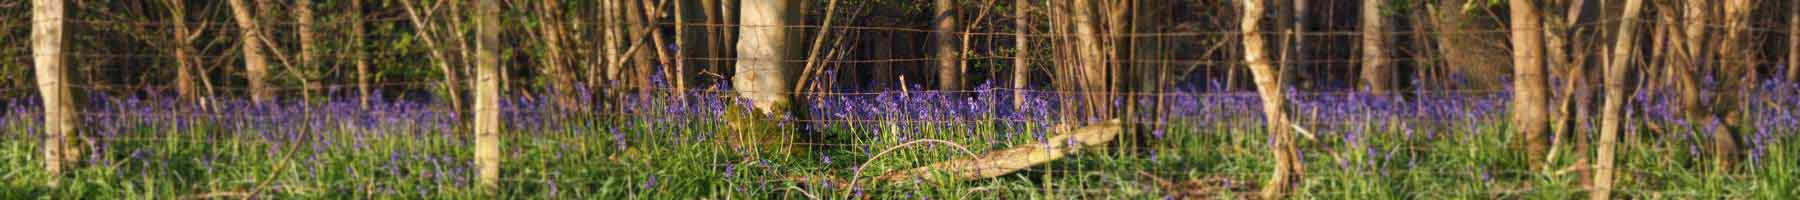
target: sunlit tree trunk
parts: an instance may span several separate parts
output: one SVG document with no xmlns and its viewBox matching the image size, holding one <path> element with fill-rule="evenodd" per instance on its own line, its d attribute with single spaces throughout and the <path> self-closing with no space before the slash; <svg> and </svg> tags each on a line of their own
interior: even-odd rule
<svg viewBox="0 0 1800 200">
<path fill-rule="evenodd" d="M 1613 51 L 1612 60 L 1605 69 L 1605 99 L 1601 113 L 1602 117 L 1600 137 L 1597 146 L 1598 153 L 1595 165 L 1594 189 L 1590 191 L 1590 199 L 1601 200 L 1611 199 L 1610 197 L 1613 185 L 1615 150 L 1616 141 L 1624 122 L 1622 109 L 1624 102 L 1628 100 L 1626 77 L 1632 53 L 1638 51 L 1634 46 L 1636 42 L 1637 20 L 1643 6 L 1642 0 L 1627 0 Z"/>
<path fill-rule="evenodd" d="M 936 48 L 937 67 L 939 78 L 939 89 L 945 91 L 960 90 L 962 86 L 962 72 L 960 66 L 960 51 L 955 34 L 957 27 L 958 18 L 954 11 L 957 1 L 949 0 L 937 0 L 933 5 L 934 31 L 933 36 L 936 42 Z"/>
<path fill-rule="evenodd" d="M 1271 148 L 1275 163 L 1272 175 L 1264 185 L 1260 195 L 1265 199 L 1278 199 L 1287 191 L 1291 181 L 1295 179 L 1294 171 L 1296 159 L 1284 106 L 1285 102 L 1281 77 L 1271 62 L 1270 51 L 1262 29 L 1262 19 L 1266 13 L 1263 0 L 1245 0 L 1240 23 L 1245 60 L 1250 68 L 1256 84 L 1259 95 L 1262 99 L 1267 131 L 1272 139 Z"/>
<path fill-rule="evenodd" d="M 1510 29 L 1513 52 L 1513 70 L 1512 121 L 1515 134 L 1521 139 L 1529 166 L 1534 169 L 1541 169 L 1548 142 L 1544 139 L 1548 126 L 1546 119 L 1548 115 L 1546 104 L 1547 96 L 1543 43 L 1542 19 L 1532 0 L 1511 0 L 1509 4 L 1511 21 Z"/>
<path fill-rule="evenodd" d="M 625 25 L 621 17 L 623 11 L 620 10 L 619 5 L 622 1 L 602 1 L 598 3 L 600 6 L 600 18 L 598 23 L 601 28 L 601 44 L 603 52 L 601 62 L 604 66 L 604 79 L 593 79 L 596 80 L 605 80 L 589 83 L 595 85 L 610 84 L 606 82 L 619 81 L 621 75 L 624 68 L 620 63 L 619 59 L 623 59 L 625 40 L 626 36 L 623 35 Z"/>
<path fill-rule="evenodd" d="M 556 105 L 561 109 L 572 109 L 576 107 L 575 95 L 573 88 L 576 87 L 573 75 L 566 73 L 570 68 L 568 57 L 563 49 L 566 32 L 563 21 L 562 8 L 558 0 L 543 0 L 540 9 L 536 14 L 541 24 L 539 32 L 545 49 L 542 65 L 538 67 L 540 72 L 550 79 L 550 84 L 547 84 L 550 89 Z"/>
<path fill-rule="evenodd" d="M 250 95 L 253 102 L 260 103 L 266 102 L 272 97 L 273 93 L 267 89 L 267 83 L 265 79 L 267 72 L 267 61 L 263 53 L 262 32 L 255 15 L 251 13 L 250 6 L 243 0 L 229 0 L 235 21 L 241 35 L 240 40 L 245 68 L 245 76 L 250 88 Z"/>
<path fill-rule="evenodd" d="M 174 84 L 176 89 L 177 95 L 182 101 L 189 101 L 196 100 L 198 95 L 195 86 L 195 73 L 197 66 L 192 59 L 193 49 L 191 48 L 192 42 L 192 31 L 186 22 L 186 12 L 184 3 L 176 0 L 164 0 L 163 3 L 167 6 L 170 11 L 170 17 L 172 33 L 170 37 L 174 47 L 171 47 L 177 66 L 177 76 Z"/>
<path fill-rule="evenodd" d="M 1030 53 L 1029 44 L 1030 41 L 1027 34 L 1032 27 L 1028 24 L 1029 18 L 1030 0 L 1015 0 L 1014 5 L 1015 51 L 1012 73 L 1014 102 L 1015 108 L 1024 109 L 1026 97 L 1026 90 L 1029 83 L 1029 70 L 1030 64 L 1029 57 Z"/>
<path fill-rule="evenodd" d="M 318 86 L 317 81 L 311 80 L 317 76 L 315 73 L 321 70 L 317 58 L 317 53 L 316 34 L 314 29 L 315 21 L 315 16 L 312 8 L 312 0 L 296 0 L 294 11 L 299 39 L 300 52 L 298 57 L 298 61 L 293 70 L 299 74 L 302 85 L 303 98 L 307 102 L 311 102 L 311 94 Z"/>
<path fill-rule="evenodd" d="M 357 78 L 357 85 L 359 96 L 359 105 L 364 109 L 368 109 L 370 104 L 369 99 L 371 92 L 369 86 L 369 78 L 368 63 L 363 42 L 366 34 L 366 26 L 364 23 L 365 18 L 363 11 L 362 0 L 351 0 L 350 6 L 351 16 L 350 22 L 352 26 L 350 36 L 350 43 L 352 58 L 356 68 Z"/>
<path fill-rule="evenodd" d="M 1788 68 L 1786 74 L 1786 79 L 1791 82 L 1795 82 L 1800 81 L 1800 2 L 1795 5 L 1790 5 L 1789 33 L 1788 37 L 1787 60 L 1787 64 Z"/>
<path fill-rule="evenodd" d="M 474 158 L 478 169 L 478 183 L 484 188 L 490 190 L 497 188 L 499 179 L 501 159 L 500 155 L 501 127 L 499 102 L 501 97 L 499 77 L 500 69 L 500 62 L 497 50 L 501 48 L 499 38 L 500 26 L 498 20 L 499 8 L 498 0 L 476 0 L 469 11 L 473 12 L 471 16 L 476 29 L 475 75 L 474 98 L 475 104 L 473 105 L 475 142 Z"/>
<path fill-rule="evenodd" d="M 1393 78 L 1394 74 L 1393 65 L 1388 52 L 1389 48 L 1389 43 L 1385 33 L 1387 29 L 1385 17 L 1381 13 L 1388 1 L 1384 0 L 1366 0 L 1361 3 L 1359 11 L 1361 54 L 1361 76 L 1363 85 L 1358 88 L 1378 94 L 1383 94 L 1393 89 Z"/>
<path fill-rule="evenodd" d="M 778 0 L 748 0 L 742 6 L 742 22 L 743 26 L 740 30 L 740 38 L 737 45 L 738 56 L 733 86 L 741 96 L 750 100 L 758 111 L 771 115 L 782 113 L 791 101 L 791 96 L 786 91 L 793 88 L 795 67 L 783 60 L 795 58 L 798 54 L 797 50 L 801 48 L 797 43 L 797 34 L 787 27 L 803 23 L 798 11 L 794 9 L 796 3 Z"/>
<path fill-rule="evenodd" d="M 45 132 L 43 144 L 44 158 L 46 173 L 53 177 L 45 184 L 52 188 L 60 188 L 60 177 L 66 166 L 76 162 L 80 155 L 79 149 L 69 147 L 77 138 L 75 128 L 78 118 L 66 77 L 63 62 L 63 25 L 65 21 L 64 3 L 60 0 L 33 0 L 31 4 L 32 12 L 32 21 L 31 38 L 33 59 L 37 85 L 42 99 Z"/>
</svg>

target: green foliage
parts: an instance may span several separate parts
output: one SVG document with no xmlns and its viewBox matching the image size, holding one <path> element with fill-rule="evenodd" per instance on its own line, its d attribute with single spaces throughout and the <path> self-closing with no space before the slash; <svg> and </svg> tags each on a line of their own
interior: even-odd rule
<svg viewBox="0 0 1800 200">
<path fill-rule="evenodd" d="M 1003 130 L 998 122 L 935 125 L 894 123 L 888 126 L 833 126 L 819 131 L 826 134 L 872 136 L 835 138 L 825 143 L 848 144 L 842 147 L 812 147 L 816 153 L 788 154 L 749 151 L 685 136 L 737 130 L 709 119 L 684 119 L 690 126 L 676 131 L 651 125 L 649 119 L 614 119 L 577 117 L 564 120 L 598 122 L 598 127 L 569 127 L 565 130 L 508 133 L 533 137 L 507 137 L 508 151 L 500 195 L 519 198 L 617 198 L 625 196 L 675 198 L 847 198 L 856 195 L 879 198 L 960 197 L 1022 198 L 1158 198 L 1192 188 L 1166 187 L 1155 180 L 1183 181 L 1217 179 L 1232 180 L 1236 189 L 1224 188 L 1217 195 L 1244 195 L 1262 179 L 1270 166 L 1260 124 L 1177 120 L 1166 137 L 1148 141 L 1149 153 L 1124 154 L 1088 153 L 992 180 L 871 185 L 861 192 L 843 190 L 842 182 L 797 180 L 803 176 L 849 179 L 871 152 L 903 143 L 894 134 L 912 129 L 914 137 L 950 140 L 979 150 L 1037 143 L 1029 133 L 1043 131 L 1031 128 Z M 381 133 L 383 128 L 337 127 L 315 135 L 319 140 L 344 141 L 328 144 L 309 142 L 281 145 L 236 128 L 202 124 L 190 128 L 136 127 L 118 136 L 159 140 L 108 140 L 110 163 L 90 163 L 67 176 L 65 188 L 41 188 L 44 179 L 34 141 L 17 134 L 0 135 L 0 168 L 17 170 L 0 171 L 0 198 L 17 199 L 48 195 L 54 198 L 89 199 L 181 198 L 250 193 L 276 198 L 474 198 L 483 195 L 453 177 L 468 177 L 473 174 L 447 174 L 460 165 L 430 159 L 468 160 L 467 135 Z M 1425 129 L 1408 137 L 1397 124 L 1371 122 L 1360 126 L 1370 131 L 1360 139 L 1345 139 L 1323 133 L 1317 140 L 1300 140 L 1307 174 L 1295 197 L 1339 199 L 1557 199 L 1581 194 L 1575 173 L 1525 171 L 1517 155 L 1510 153 L 1503 121 L 1472 121 Z M 1764 161 L 1739 171 L 1717 172 L 1682 163 L 1689 140 L 1641 140 L 1622 143 L 1619 194 L 1631 198 L 1782 198 L 1800 190 L 1800 158 L 1790 150 L 1800 148 L 1795 142 L 1772 141 Z M 860 177 L 962 157 L 959 152 L 938 146 L 905 149 L 870 163 Z M 1565 157 L 1554 163 L 1559 166 L 1573 165 L 1574 159 Z M 19 124 L 3 124 L 8 132 L 21 132 Z M 1423 133 L 1438 130 L 1431 140 Z M 314 145 L 333 150 L 313 151 Z"/>
</svg>

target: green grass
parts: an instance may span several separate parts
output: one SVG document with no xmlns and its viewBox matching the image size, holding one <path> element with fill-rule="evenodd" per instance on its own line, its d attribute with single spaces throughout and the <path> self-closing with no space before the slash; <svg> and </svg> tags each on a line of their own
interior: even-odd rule
<svg viewBox="0 0 1800 200">
<path fill-rule="evenodd" d="M 467 136 L 395 132 L 342 125 L 293 143 L 273 143 L 249 131 L 208 125 L 181 131 L 149 127 L 131 129 L 109 141 L 102 162 L 90 160 L 62 177 L 63 187 L 52 189 L 43 185 L 52 178 L 43 171 L 37 142 L 14 122 L 0 138 L 0 199 L 172 199 L 220 195 L 226 199 L 249 193 L 277 199 L 464 199 L 490 197 L 561 199 L 636 197 L 655 199 L 693 199 L 846 198 L 850 197 L 964 199 L 1116 198 L 1131 199 L 1161 198 L 1178 192 L 1160 186 L 1157 181 L 1226 180 L 1236 187 L 1213 187 L 1224 196 L 1250 195 L 1262 184 L 1271 165 L 1261 127 L 1253 121 L 1205 123 L 1182 120 L 1169 124 L 1166 138 L 1130 134 L 1118 144 L 996 179 L 961 182 L 916 182 L 865 184 L 862 191 L 847 191 L 842 183 L 828 184 L 798 177 L 853 178 L 855 168 L 879 151 L 902 143 L 897 133 L 911 132 L 909 139 L 942 139 L 956 142 L 979 152 L 1035 142 L 1037 128 L 988 122 L 950 124 L 896 123 L 868 128 L 832 126 L 800 140 L 805 150 L 781 155 L 733 148 L 721 138 L 726 126 L 706 120 L 687 121 L 682 127 L 656 127 L 642 121 L 617 121 L 577 118 L 566 124 L 599 123 L 618 127 L 624 140 L 615 140 L 607 128 L 574 128 L 553 132 L 507 131 L 503 172 L 499 191 L 485 193 L 469 183 L 470 142 Z M 1337 133 L 1321 131 L 1316 139 L 1300 139 L 1306 173 L 1293 197 L 1307 199 L 1563 199 L 1582 196 L 1578 173 L 1563 169 L 1575 162 L 1574 153 L 1561 148 L 1553 171 L 1531 172 L 1512 148 L 1503 121 L 1480 120 L 1421 124 L 1410 138 L 1392 123 L 1356 124 L 1372 130 L 1348 142 Z M 1776 199 L 1800 196 L 1800 147 L 1790 139 L 1770 142 L 1769 153 L 1761 162 L 1726 170 L 1709 169 L 1689 153 L 1690 139 L 1642 134 L 1620 145 L 1618 196 L 1643 199 Z M 961 157 L 957 151 L 942 145 L 917 145 L 870 162 L 859 178 Z"/>
</svg>

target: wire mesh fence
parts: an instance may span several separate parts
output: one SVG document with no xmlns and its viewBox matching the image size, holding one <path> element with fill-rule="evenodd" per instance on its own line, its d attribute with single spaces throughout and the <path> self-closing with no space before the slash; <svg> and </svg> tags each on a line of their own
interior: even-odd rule
<svg viewBox="0 0 1800 200">
<path fill-rule="evenodd" d="M 1001 179 L 957 188 L 956 195 L 1000 191 L 1097 197 L 1124 192 L 1175 195 L 1191 190 L 1249 194 L 1267 174 L 1266 129 L 1258 95 L 1249 89 L 1247 74 L 1202 74 L 1196 71 L 1241 69 L 1246 62 L 1229 56 L 1199 55 L 1152 59 L 1102 58 L 1110 66 L 1168 65 L 1180 80 L 1155 82 L 1138 91 L 1064 89 L 1036 83 L 1021 88 L 1002 83 L 1008 78 L 990 77 L 968 90 L 933 90 L 902 81 L 889 88 L 828 85 L 844 78 L 834 72 L 877 68 L 929 70 L 942 56 L 851 56 L 781 59 L 785 63 L 823 63 L 823 73 L 800 78 L 817 85 L 778 93 L 794 97 L 793 113 L 757 117 L 722 71 L 703 84 L 674 87 L 666 63 L 655 64 L 641 85 L 583 75 L 579 85 L 550 85 L 536 69 L 546 65 L 531 60 L 544 47 L 515 41 L 493 50 L 512 53 L 499 107 L 506 143 L 502 183 L 516 186 L 513 192 L 571 190 L 602 192 L 606 187 L 636 192 L 768 193 L 816 195 L 879 193 L 910 194 L 930 188 L 903 183 L 842 189 L 843 184 L 942 161 L 970 158 L 943 145 L 904 146 L 918 140 L 942 140 L 980 155 L 1050 144 L 1055 136 L 1110 118 L 1124 119 L 1118 141 L 1054 163 L 1020 169 Z M 328 60 L 311 68 L 277 64 L 278 73 L 332 72 L 279 81 L 267 89 L 281 97 L 271 103 L 253 103 L 244 96 L 254 89 L 240 84 L 236 53 L 229 44 L 179 57 L 157 50 L 70 48 L 63 59 L 113 64 L 77 67 L 72 70 L 169 73 L 168 60 L 197 59 L 210 84 L 196 100 L 171 94 L 179 88 L 167 80 L 81 79 L 67 86 L 78 93 L 80 128 L 90 166 L 119 168 L 112 176 L 176 177 L 262 167 L 279 169 L 222 177 L 291 180 L 279 186 L 299 190 L 330 188 L 365 193 L 405 193 L 398 187 L 439 192 L 472 184 L 472 169 L 469 96 L 451 96 L 445 89 L 465 88 L 473 83 L 409 77 L 358 84 L 345 60 L 371 58 L 427 60 L 378 64 L 373 68 L 437 70 L 432 51 L 465 54 L 471 46 L 356 51 L 332 48 L 314 55 Z M 1294 128 L 1302 136 L 1299 155 L 1306 171 L 1301 194 L 1324 197 L 1352 197 L 1385 191 L 1430 196 L 1517 197 L 1537 193 L 1570 194 L 1587 190 L 1567 183 L 1587 172 L 1585 143 L 1596 120 L 1561 111 L 1556 123 L 1560 170 L 1527 170 L 1516 158 L 1506 114 L 1512 87 L 1457 87 L 1450 81 L 1442 87 L 1415 86 L 1379 94 L 1339 86 L 1288 89 Z M 1641 197 L 1718 198 L 1748 197 L 1695 186 L 1733 181 L 1768 182 L 1795 174 L 1765 170 L 1795 164 L 1781 148 L 1792 146 L 1800 95 L 1794 83 L 1772 77 L 1793 63 L 1774 59 L 1716 60 L 1709 63 L 1746 65 L 1767 74 L 1750 74 L 1755 83 L 1732 92 L 1744 94 L 1746 166 L 1723 174 L 1702 174 L 1695 161 L 1708 155 L 1699 148 L 1719 122 L 1687 121 L 1676 90 L 1649 83 L 1663 66 L 1643 64 L 1628 107 L 1626 166 L 1620 170 L 1633 180 L 1618 190 Z M 0 94 L 8 94 L 0 120 L 6 138 L 42 142 L 42 105 L 34 96 L 39 88 L 0 81 Z M 985 42 L 1020 37 L 1049 41 L 1076 37 L 1070 33 L 1020 33 L 996 30 L 943 31 L 911 27 L 794 25 L 794 30 L 907 34 L 950 34 Z M 994 74 L 1016 60 L 1045 64 L 1028 70 L 1037 79 L 1073 67 L 1057 65 L 1069 58 L 1042 55 L 1021 57 L 998 46 L 957 52 L 954 61 L 993 64 Z M 1229 45 L 1242 31 L 1169 31 L 1107 34 L 1110 39 L 1148 38 Z M 674 78 L 707 79 L 700 71 L 744 58 L 683 56 L 688 47 L 651 48 L 691 68 Z M 1275 61 L 1295 72 L 1326 73 L 1360 68 L 1360 58 L 1319 58 Z M 1587 98 L 1561 91 L 1603 91 L 1599 84 L 1561 80 L 1553 87 L 1552 106 Z M 1746 31 L 1758 35 L 1790 34 L 1785 28 L 1640 20 L 1635 22 Z M 1496 29 L 1379 32 L 1384 36 L 1460 37 L 1522 30 Z M 69 26 L 166 28 L 171 22 L 68 19 Z M 1365 31 L 1270 31 L 1257 34 L 1325 39 L 1362 37 Z M 1427 181 L 1407 188 L 1359 189 L 1347 187 L 1389 184 L 1395 176 Z M 656 23 L 657 27 L 755 28 L 759 26 L 707 23 Z M 184 24 L 222 32 L 236 31 L 232 21 L 197 21 Z M 1576 30 L 1607 30 L 1624 20 L 1608 19 L 1567 26 Z M 615 60 L 585 55 L 574 69 L 599 70 Z M 25 67 L 32 57 L 29 51 L 4 51 L 0 59 Z M 1443 63 L 1448 57 L 1408 55 L 1390 59 L 1407 63 Z M 1185 187 L 1167 182 L 1197 181 L 1219 176 L 1227 184 Z M 364 23 L 405 25 L 409 18 L 378 18 Z M 1455 70 L 1439 64 L 1416 64 L 1415 71 Z M 605 47 L 563 47 L 570 52 L 601 52 Z M 792 155 L 764 152 L 778 148 L 805 149 Z M 879 151 L 902 148 L 893 158 L 876 157 Z M 571 94 L 556 93 L 550 87 L 576 87 Z M 160 171 L 189 166 L 206 172 Z M 464 62 L 446 73 L 463 74 Z M 310 181 L 347 185 L 305 185 Z M 825 177 L 813 182 L 793 177 Z M 358 88 L 374 88 L 368 97 Z M 22 148 L 41 148 L 25 141 Z"/>
</svg>

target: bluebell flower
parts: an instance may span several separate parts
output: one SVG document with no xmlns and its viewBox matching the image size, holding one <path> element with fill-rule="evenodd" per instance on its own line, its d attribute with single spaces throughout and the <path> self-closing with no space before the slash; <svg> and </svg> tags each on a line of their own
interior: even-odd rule
<svg viewBox="0 0 1800 200">
<path fill-rule="evenodd" d="M 641 187 L 647 189 L 654 187 L 657 181 L 657 176 L 653 174 L 652 174 L 642 183 Z"/>
</svg>

